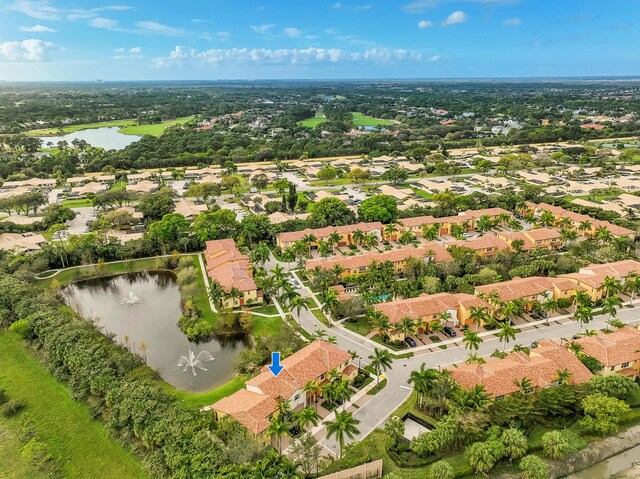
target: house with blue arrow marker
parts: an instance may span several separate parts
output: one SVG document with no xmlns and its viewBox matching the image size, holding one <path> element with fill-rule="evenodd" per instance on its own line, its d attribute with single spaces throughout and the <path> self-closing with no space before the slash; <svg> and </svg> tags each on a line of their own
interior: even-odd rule
<svg viewBox="0 0 640 479">
<path fill-rule="evenodd" d="M 352 354 L 326 341 L 318 339 L 290 356 L 283 358 L 280 352 L 272 352 L 271 361 L 258 375 L 246 382 L 245 388 L 216 402 L 206 409 L 213 410 L 216 418 L 231 416 L 243 425 L 256 436 L 263 434 L 269 425 L 270 418 L 276 414 L 280 403 L 287 402 L 293 411 L 316 404 L 322 396 L 321 385 L 339 379 L 353 380 L 358 375 L 358 369 L 352 362 Z M 309 384 L 318 385 L 310 389 Z"/>
</svg>

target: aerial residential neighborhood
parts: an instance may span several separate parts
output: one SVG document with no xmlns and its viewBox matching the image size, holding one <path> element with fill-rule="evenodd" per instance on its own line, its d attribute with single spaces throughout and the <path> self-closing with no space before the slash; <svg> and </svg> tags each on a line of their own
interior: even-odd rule
<svg viewBox="0 0 640 479">
<path fill-rule="evenodd" d="M 640 86 L 637 70 L 640 10 L 633 0 L 611 2 L 528 0 L 346 0 L 326 2 L 125 2 L 116 4 L 59 0 L 0 1 L 0 479 L 623 479 L 640 478 Z"/>
</svg>

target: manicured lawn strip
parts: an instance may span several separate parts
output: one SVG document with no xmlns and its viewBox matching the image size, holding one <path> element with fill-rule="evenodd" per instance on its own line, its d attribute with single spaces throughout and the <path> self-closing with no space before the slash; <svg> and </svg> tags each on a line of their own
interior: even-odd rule
<svg viewBox="0 0 640 479">
<path fill-rule="evenodd" d="M 416 407 L 417 399 L 417 393 L 414 389 L 411 394 L 403 404 L 397 409 L 393 412 L 392 416 L 396 416 L 402 418 L 405 414 L 410 413 L 419 418 L 432 425 L 435 425 L 436 419 L 426 414 L 421 410 Z"/>
<path fill-rule="evenodd" d="M 374 395 L 376 394 L 385 387 L 387 383 L 387 379 L 384 379 L 366 393 L 369 395 Z"/>
<path fill-rule="evenodd" d="M 122 190 L 126 188 L 127 184 L 127 182 L 122 180 L 117 182 L 116 182 L 111 185 L 110 190 L 113 191 Z"/>
<path fill-rule="evenodd" d="M 356 322 L 343 321 L 341 324 L 347 329 L 351 331 L 364 336 L 368 335 L 371 331 L 367 318 L 363 316 L 358 318 Z"/>
<path fill-rule="evenodd" d="M 107 430 L 100 422 L 91 419 L 87 406 L 74 400 L 64 385 L 58 382 L 21 343 L 17 336 L 4 330 L 0 330 L 0 385 L 6 389 L 9 397 L 23 401 L 27 406 L 21 414 L 27 417 L 33 422 L 36 434 L 59 459 L 58 463 L 64 478 L 111 478 L 115 477 L 138 478 L 147 478 L 138 459 L 109 436 Z M 4 449 L 0 449 L 0 458 L 5 453 Z"/>
<path fill-rule="evenodd" d="M 330 324 L 324 313 L 319 309 L 315 309 L 313 310 L 312 311 L 313 315 L 324 325 L 329 327 L 331 325 Z"/>
<path fill-rule="evenodd" d="M 221 399 L 230 395 L 243 388 L 246 380 L 243 376 L 236 376 L 235 378 L 217 389 L 204 393 L 192 393 L 180 390 L 162 381 L 157 381 L 157 384 L 174 397 L 185 406 L 191 408 L 199 408 L 210 405 Z"/>
<path fill-rule="evenodd" d="M 73 208 L 88 207 L 93 206 L 93 203 L 91 199 L 85 198 L 83 199 L 66 199 L 61 202 L 61 205 L 66 207 Z"/>
<path fill-rule="evenodd" d="M 16 419 L 10 420 L 0 416 L 0 477 L 4 478 L 23 479 L 44 479 L 49 477 L 53 477 L 53 473 L 47 470 L 54 467 L 46 467 L 42 472 L 35 467 L 30 465 L 21 460 L 21 451 L 24 441 L 21 439 L 16 431 L 18 424 Z"/>
<path fill-rule="evenodd" d="M 412 189 L 415 194 L 425 199 L 430 200 L 433 198 L 433 194 L 427 192 L 418 188 L 413 187 Z"/>
<path fill-rule="evenodd" d="M 196 283 L 198 287 L 197 292 L 193 298 L 193 302 L 200 312 L 202 319 L 203 319 L 210 324 L 215 325 L 217 324 L 219 319 L 218 314 L 212 311 L 209 301 L 208 294 L 202 274 L 203 274 L 202 270 L 196 256 L 193 256 L 194 264 L 198 271 Z"/>
<path fill-rule="evenodd" d="M 100 276 L 105 276 L 133 272 L 157 269 L 164 269 L 164 258 L 144 258 L 144 259 L 107 263 L 104 264 L 104 269 L 102 274 L 98 274 L 96 265 L 69 268 L 64 270 L 57 275 L 49 279 L 40 280 L 48 286 L 50 286 L 51 281 L 55 279 L 59 284 L 63 285 L 85 278 Z M 82 270 L 88 271 L 83 275 Z"/>
<path fill-rule="evenodd" d="M 193 118 L 191 117 L 184 117 L 162 122 L 157 124 L 133 125 L 122 128 L 119 132 L 123 134 L 132 135 L 145 135 L 160 136 L 167 127 L 180 124 L 185 124 Z"/>
<path fill-rule="evenodd" d="M 57 136 L 62 134 L 66 134 L 88 129 L 107 127 L 124 127 L 133 125 L 137 122 L 133 119 L 127 119 L 123 120 L 116 120 L 105 122 L 100 122 L 67 126 L 65 127 L 34 130 L 23 133 L 28 136 Z"/>
<path fill-rule="evenodd" d="M 277 308 L 272 304 L 267 304 L 269 305 L 264 305 L 257 307 L 248 309 L 249 312 L 261 313 L 262 314 L 274 315 L 279 314 Z"/>
</svg>

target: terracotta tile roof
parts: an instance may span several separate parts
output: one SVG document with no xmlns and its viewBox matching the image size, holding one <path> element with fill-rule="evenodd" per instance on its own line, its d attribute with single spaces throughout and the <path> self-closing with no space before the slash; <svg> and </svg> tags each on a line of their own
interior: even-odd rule
<svg viewBox="0 0 640 479">
<path fill-rule="evenodd" d="M 277 401 L 270 396 L 258 393 L 245 389 L 241 389 L 233 394 L 216 402 L 211 406 L 214 410 L 227 414 L 235 419 L 247 428 L 251 432 L 256 435 L 261 433 L 266 430 L 270 423 L 269 418 L 277 409 Z"/>
<path fill-rule="evenodd" d="M 220 240 L 207 241 L 205 251 L 206 268 L 209 275 L 212 279 L 220 283 L 225 290 L 229 291 L 234 287 L 241 292 L 256 290 L 257 286 L 252 277 L 252 270 L 247 256 L 242 254 L 237 248 L 234 239 L 224 239 Z"/>
<path fill-rule="evenodd" d="M 522 233 L 528 236 L 534 241 L 539 240 L 559 240 L 561 234 L 556 230 L 549 228 L 539 228 L 535 229 L 532 229 Z"/>
<path fill-rule="evenodd" d="M 495 291 L 499 293 L 501 301 L 506 302 L 529 296 L 536 296 L 548 291 L 553 291 L 554 286 L 563 291 L 569 291 L 576 288 L 576 285 L 561 278 L 540 277 L 536 276 L 524 278 L 515 278 L 508 281 L 497 283 L 478 286 L 474 289 L 477 291 L 488 295 Z"/>
<path fill-rule="evenodd" d="M 467 210 L 455 216 L 440 217 L 436 218 L 432 216 L 424 216 L 409 218 L 404 218 L 399 222 L 406 227 L 413 227 L 436 223 L 443 224 L 447 223 L 452 224 L 459 224 L 467 222 L 471 223 L 473 220 L 483 216 L 495 217 L 504 213 L 509 214 L 510 217 L 514 215 L 510 212 L 501 208 L 487 208 L 489 209 L 471 210 Z"/>
<path fill-rule="evenodd" d="M 631 363 L 640 360 L 640 331 L 630 327 L 624 327 L 607 334 L 601 332 L 595 336 L 588 336 L 574 341 L 581 345 L 584 353 L 600 361 L 604 366 L 609 367 L 621 364 L 627 362 Z"/>
<path fill-rule="evenodd" d="M 468 248 L 478 251 L 485 250 L 492 248 L 497 251 L 506 250 L 510 248 L 509 244 L 505 241 L 492 234 L 488 234 L 467 240 L 458 240 L 450 242 L 446 245 Z"/>
<path fill-rule="evenodd" d="M 288 243 L 302 240 L 306 235 L 311 234 L 315 235 L 319 239 L 325 239 L 332 233 L 335 231 L 341 234 L 347 234 L 355 232 L 357 230 L 367 233 L 375 231 L 382 231 L 384 225 L 379 222 L 372 222 L 368 223 L 360 223 L 335 227 L 331 226 L 323 228 L 313 229 L 306 229 L 301 231 L 289 232 L 284 232 L 277 235 L 278 242 Z"/>
<path fill-rule="evenodd" d="M 603 284 L 604 280 L 607 276 L 619 279 L 623 278 L 631 273 L 640 273 L 640 262 L 633 260 L 624 260 L 605 264 L 592 264 L 579 270 L 579 272 L 562 275 L 559 277 L 578 283 L 583 283 L 593 288 L 598 288 Z"/>
<path fill-rule="evenodd" d="M 477 385 L 484 385 L 486 393 L 494 397 L 498 397 L 513 393 L 519 390 L 514 381 L 522 381 L 526 376 L 535 388 L 542 388 L 550 386 L 556 381 L 557 371 L 567 369 L 571 374 L 570 383 L 579 384 L 588 381 L 592 375 L 577 357 L 553 341 L 543 340 L 538 343 L 538 348 L 531 349 L 530 356 L 523 352 L 517 352 L 511 353 L 503 359 L 489 358 L 486 364 L 461 364 L 449 369 L 454 380 L 464 389 L 470 389 Z"/>
<path fill-rule="evenodd" d="M 555 206 L 545 203 L 540 203 L 534 206 L 538 212 L 549 211 L 557 217 L 567 217 L 574 223 L 578 223 L 586 221 L 590 222 L 593 228 L 604 227 L 614 235 L 617 236 L 636 234 L 636 231 L 616 225 L 606 221 L 598 220 L 594 219 L 587 215 L 576 213 L 565 209 L 561 207 Z"/>
<path fill-rule="evenodd" d="M 377 304 L 373 307 L 388 317 L 391 323 L 398 323 L 405 317 L 416 319 L 439 314 L 447 311 L 456 309 L 461 302 L 464 302 L 465 307 L 476 305 L 488 306 L 489 305 L 479 298 L 469 294 L 461 293 L 440 293 L 432 295 L 424 294 L 418 297 Z"/>
<path fill-rule="evenodd" d="M 323 258 L 308 260 L 305 267 L 309 270 L 319 267 L 323 269 L 332 269 L 337 263 L 348 270 L 357 269 L 361 267 L 366 267 L 374 261 L 381 262 L 388 261 L 394 263 L 405 261 L 410 257 L 417 258 L 425 258 L 430 250 L 433 250 L 434 262 L 443 262 L 452 260 L 452 256 L 443 246 L 436 242 L 429 242 L 417 248 L 411 247 L 406 247 L 387 251 L 380 253 L 375 251 L 371 251 L 360 255 L 329 258 L 330 259 Z"/>
<path fill-rule="evenodd" d="M 351 359 L 351 354 L 324 340 L 317 340 L 281 361 L 284 370 L 276 377 L 265 368 L 261 373 L 247 382 L 247 387 L 253 387 L 274 398 L 281 398 L 288 400 L 295 392 L 303 387 L 308 381 L 316 379 Z"/>
</svg>

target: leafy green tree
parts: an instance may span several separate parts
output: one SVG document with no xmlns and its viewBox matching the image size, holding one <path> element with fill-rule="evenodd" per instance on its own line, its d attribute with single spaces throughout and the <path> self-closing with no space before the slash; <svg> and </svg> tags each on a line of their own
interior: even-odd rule
<svg viewBox="0 0 640 479">
<path fill-rule="evenodd" d="M 175 210 L 175 204 L 173 198 L 168 193 L 157 193 L 155 194 L 146 194 L 139 203 L 138 208 L 143 214 L 148 221 L 158 220 Z"/>
<path fill-rule="evenodd" d="M 522 472 L 524 479 L 548 479 L 550 476 L 550 469 L 548 465 L 544 460 L 534 454 L 523 457 L 519 464 L 519 468 Z"/>
<path fill-rule="evenodd" d="M 630 377 L 617 374 L 613 374 L 608 376 L 595 375 L 589 380 L 588 387 L 594 392 L 598 393 L 622 400 L 626 400 L 632 392 L 640 390 L 640 388 L 636 382 Z"/>
<path fill-rule="evenodd" d="M 396 167 L 391 167 L 381 175 L 381 179 L 386 181 L 390 181 L 394 185 L 400 184 L 404 182 L 408 179 L 408 172 L 402 168 Z"/>
<path fill-rule="evenodd" d="M 388 195 L 375 195 L 368 198 L 361 203 L 358 209 L 358 214 L 361 221 L 370 222 L 378 221 L 384 223 L 391 223 L 397 219 L 398 215 L 398 209 L 396 200 Z"/>
<path fill-rule="evenodd" d="M 193 221 L 191 227 L 197 239 L 203 243 L 210 240 L 221 239 L 234 236 L 239 226 L 236 220 L 236 212 L 226 209 L 221 209 L 216 211 L 209 211 L 203 212 L 196 216 Z"/>
<path fill-rule="evenodd" d="M 310 215 L 309 220 L 310 224 L 316 228 L 320 228 L 328 226 L 336 226 L 349 224 L 353 223 L 355 219 L 355 215 L 344 202 L 337 198 L 325 198 L 309 206 Z"/>
<path fill-rule="evenodd" d="M 405 432 L 405 426 L 403 421 L 399 417 L 395 416 L 389 419 L 386 423 L 384 427 L 385 434 L 386 434 L 388 439 L 390 439 L 392 443 L 392 447 L 396 448 L 403 437 Z"/>
<path fill-rule="evenodd" d="M 264 189 L 268 186 L 268 178 L 264 173 L 260 173 L 260 174 L 255 175 L 251 178 L 251 182 L 252 186 L 256 188 L 259 192 Z"/>
<path fill-rule="evenodd" d="M 623 401 L 600 393 L 594 393 L 584 398 L 581 403 L 585 417 L 579 421 L 579 425 L 585 432 L 598 434 L 604 436 L 616 432 L 623 415 L 630 410 L 629 405 Z"/>
<path fill-rule="evenodd" d="M 441 460 L 432 464 L 427 474 L 427 479 L 455 479 L 455 472 L 453 467 L 447 462 L 443 460 Z"/>
<path fill-rule="evenodd" d="M 149 227 L 146 237 L 154 241 L 158 242 L 165 253 L 171 249 L 174 249 L 180 239 L 188 236 L 189 228 L 189 223 L 182 215 L 175 213 L 171 213 L 163 216 L 161 220 L 153 222 Z"/>
<path fill-rule="evenodd" d="M 325 182 L 325 186 L 330 181 L 336 178 L 338 174 L 338 169 L 330 165 L 325 165 L 318 171 L 317 176 L 318 179 Z"/>
<path fill-rule="evenodd" d="M 503 431 L 500 439 L 505 448 L 505 453 L 511 462 L 512 460 L 521 458 L 526 454 L 528 447 L 528 442 L 527 438 L 523 432 L 516 428 L 510 428 Z"/>
<path fill-rule="evenodd" d="M 482 442 L 476 442 L 467 447 L 464 454 L 466 459 L 475 471 L 486 475 L 490 471 L 494 468 L 498 461 L 505 456 L 505 448 L 500 441 L 493 440 Z"/>
</svg>

